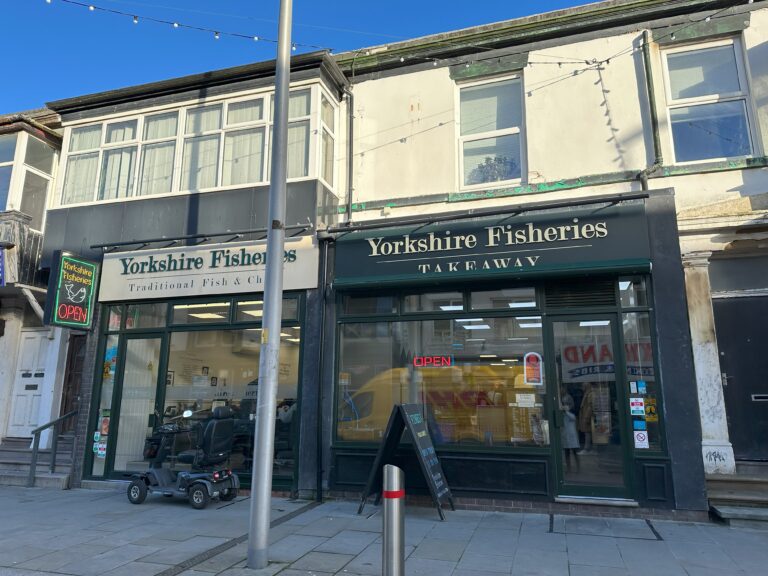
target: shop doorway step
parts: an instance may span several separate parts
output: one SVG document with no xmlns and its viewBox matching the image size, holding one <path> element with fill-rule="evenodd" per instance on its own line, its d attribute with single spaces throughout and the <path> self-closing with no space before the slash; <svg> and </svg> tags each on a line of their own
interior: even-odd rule
<svg viewBox="0 0 768 576">
<path fill-rule="evenodd" d="M 59 435 L 55 473 L 50 473 L 51 449 L 39 449 L 35 478 L 35 487 L 65 490 L 70 488 L 72 464 L 72 453 L 74 442 L 74 437 L 72 433 Z M 27 486 L 32 455 L 31 438 L 22 438 L 6 437 L 0 443 L 0 485 L 13 486 Z"/>
<path fill-rule="evenodd" d="M 737 466 L 737 474 L 731 475 L 711 475 L 707 477 L 707 487 L 710 509 L 713 515 L 731 526 L 738 527 L 768 530 L 768 466 L 756 466 L 752 465 L 746 468 Z"/>
</svg>

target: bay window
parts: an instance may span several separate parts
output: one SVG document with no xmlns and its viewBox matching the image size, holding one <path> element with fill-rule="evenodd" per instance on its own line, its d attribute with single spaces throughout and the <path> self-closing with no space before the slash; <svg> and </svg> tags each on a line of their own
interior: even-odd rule
<svg viewBox="0 0 768 576">
<path fill-rule="evenodd" d="M 274 98 L 267 94 L 167 111 L 159 111 L 135 117 L 70 128 L 61 203 L 68 204 L 183 192 L 193 192 L 224 187 L 265 184 L 268 178 L 269 152 L 273 126 Z M 290 96 L 288 111 L 289 115 L 287 166 L 288 178 L 305 178 L 316 172 L 331 188 L 334 182 L 335 106 L 319 89 L 309 87 L 293 91 Z M 309 137 L 317 133 L 317 144 Z"/>
</svg>

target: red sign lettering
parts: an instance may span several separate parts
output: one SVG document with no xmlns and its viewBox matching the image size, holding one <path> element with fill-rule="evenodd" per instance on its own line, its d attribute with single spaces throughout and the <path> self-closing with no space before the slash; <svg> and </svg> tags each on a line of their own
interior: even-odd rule
<svg viewBox="0 0 768 576">
<path fill-rule="evenodd" d="M 453 356 L 415 356 L 413 360 L 413 365 L 416 367 L 441 367 L 445 366 L 449 367 L 453 365 Z"/>
<path fill-rule="evenodd" d="M 72 304 L 60 304 L 57 310 L 57 319 L 66 321 L 82 323 L 86 323 L 87 319 L 87 312 L 85 308 L 81 306 Z"/>
</svg>

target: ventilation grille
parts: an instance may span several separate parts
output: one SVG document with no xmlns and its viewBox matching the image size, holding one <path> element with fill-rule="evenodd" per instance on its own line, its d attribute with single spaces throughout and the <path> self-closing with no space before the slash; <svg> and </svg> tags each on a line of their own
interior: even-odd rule
<svg viewBox="0 0 768 576">
<path fill-rule="evenodd" d="M 616 298 L 615 282 L 611 279 L 597 279 L 574 283 L 567 283 L 548 286 L 545 291 L 545 299 L 547 308 L 572 308 L 586 306 L 616 306 Z"/>
</svg>

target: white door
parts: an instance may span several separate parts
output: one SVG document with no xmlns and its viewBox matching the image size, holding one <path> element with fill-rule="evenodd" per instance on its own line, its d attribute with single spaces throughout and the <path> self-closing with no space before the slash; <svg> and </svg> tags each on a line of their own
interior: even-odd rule
<svg viewBox="0 0 768 576">
<path fill-rule="evenodd" d="M 21 333 L 21 340 L 12 396 L 11 416 L 6 436 L 17 437 L 31 437 L 31 431 L 39 425 L 38 418 L 45 377 L 45 366 L 49 341 L 47 337 L 48 331 L 30 331 Z"/>
</svg>

